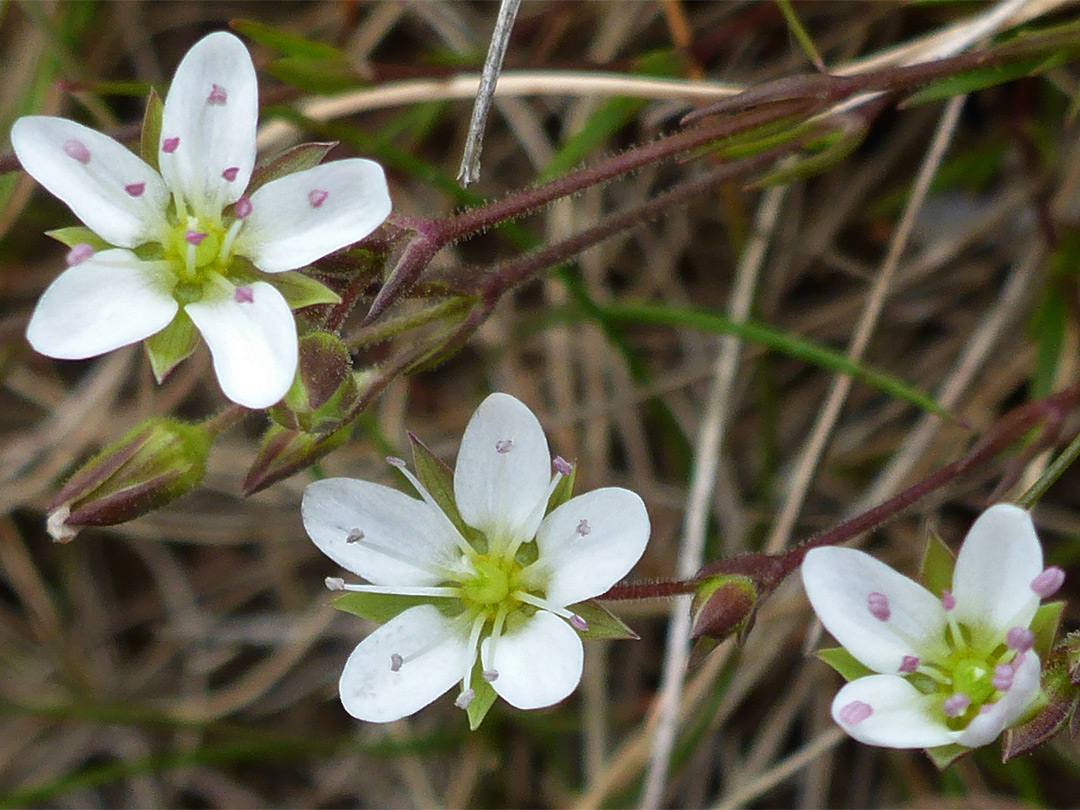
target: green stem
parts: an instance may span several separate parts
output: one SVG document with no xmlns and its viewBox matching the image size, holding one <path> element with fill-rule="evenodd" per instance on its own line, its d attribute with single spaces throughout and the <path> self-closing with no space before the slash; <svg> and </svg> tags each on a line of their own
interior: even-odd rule
<svg viewBox="0 0 1080 810">
<path fill-rule="evenodd" d="M 1080 434 L 1078 434 L 1068 446 L 1053 462 L 1030 488 L 1019 498 L 1017 504 L 1026 509 L 1031 509 L 1045 493 L 1080 455 Z"/>
</svg>

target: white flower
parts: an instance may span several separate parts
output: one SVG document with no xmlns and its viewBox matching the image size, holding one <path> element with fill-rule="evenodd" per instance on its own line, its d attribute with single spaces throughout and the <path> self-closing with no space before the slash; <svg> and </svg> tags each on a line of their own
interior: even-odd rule
<svg viewBox="0 0 1080 810">
<path fill-rule="evenodd" d="M 219 31 L 198 41 L 180 63 L 164 105 L 158 157 L 160 173 L 110 137 L 63 118 L 32 116 L 17 119 L 10 136 L 22 166 L 111 248 L 95 252 L 89 244 L 77 244 L 68 255 L 69 268 L 43 294 L 28 325 L 27 338 L 38 352 L 61 360 L 92 357 L 155 335 L 178 319 L 190 333 L 192 322 L 209 345 L 220 386 L 230 399 L 249 408 L 268 407 L 283 396 L 292 382 L 297 362 L 297 330 L 287 300 L 262 275 L 294 270 L 366 236 L 390 213 L 389 193 L 381 166 L 365 159 L 343 160 L 275 179 L 245 197 L 255 160 L 258 102 L 255 70 L 245 46 L 233 35 Z"/>
<path fill-rule="evenodd" d="M 1054 566 L 1043 571 L 1043 554 L 1029 514 L 1019 507 L 1000 503 L 987 509 L 973 524 L 956 559 L 951 588 L 938 598 L 925 588 L 864 553 L 853 549 L 826 547 L 809 551 L 802 566 L 802 579 L 811 604 L 825 627 L 856 660 L 878 674 L 857 678 L 843 687 L 832 703 L 832 717 L 849 735 L 866 744 L 896 748 L 932 748 L 954 744 L 970 748 L 987 745 L 1034 710 L 1040 694 L 1040 662 L 1032 647 L 1034 639 L 1029 627 L 1041 601 L 1060 587 L 1064 572 Z"/>
<path fill-rule="evenodd" d="M 560 702 L 576 688 L 582 674 L 584 621 L 566 608 L 603 593 L 623 577 L 642 555 L 649 535 L 649 519 L 639 496 L 622 488 L 603 488 L 573 498 L 544 516 L 550 496 L 569 466 L 559 458 L 552 463 L 545 436 L 534 414 L 516 398 L 494 393 L 482 402 L 466 428 L 452 480 L 457 512 L 472 531 L 460 532 L 419 481 L 404 469 L 423 501 L 377 484 L 342 478 L 322 480 L 307 487 L 301 507 L 305 528 L 318 547 L 340 565 L 373 584 L 351 585 L 328 579 L 330 586 L 352 591 L 426 597 L 428 602 L 404 610 L 363 640 L 348 659 L 340 680 L 340 696 L 345 709 L 358 719 L 385 723 L 414 713 L 460 682 L 459 707 L 466 708 L 474 695 L 474 666 L 479 654 L 483 679 L 505 700 L 519 709 L 534 709 Z"/>
</svg>

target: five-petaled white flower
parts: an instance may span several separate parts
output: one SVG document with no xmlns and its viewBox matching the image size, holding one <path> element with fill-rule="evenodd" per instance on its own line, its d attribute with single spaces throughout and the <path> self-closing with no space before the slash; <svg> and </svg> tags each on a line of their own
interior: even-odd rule
<svg viewBox="0 0 1080 810">
<path fill-rule="evenodd" d="M 322 480 L 306 487 L 302 507 L 304 525 L 317 546 L 337 563 L 364 578 L 371 585 L 346 585 L 340 580 L 327 580 L 331 587 L 364 593 L 381 593 L 424 597 L 429 601 L 404 610 L 363 640 L 348 659 L 340 680 L 340 696 L 345 709 L 358 719 L 385 723 L 414 713 L 460 682 L 459 708 L 467 708 L 474 695 L 473 670 L 479 654 L 482 678 L 506 701 L 519 709 L 534 709 L 560 702 L 575 689 L 582 675 L 583 649 L 579 633 L 587 624 L 567 607 L 601 594 L 626 575 L 643 553 L 651 529 L 642 499 L 624 488 L 603 488 L 573 498 L 544 516 L 551 494 L 569 467 L 560 457 L 552 462 L 541 426 L 526 405 L 506 394 L 492 394 L 480 405 L 465 430 L 453 477 L 454 502 L 468 530 L 461 533 L 417 478 L 403 469 L 423 501 L 378 484 L 343 478 Z"/>
<path fill-rule="evenodd" d="M 956 558 L 951 588 L 937 598 L 925 588 L 868 555 L 853 549 L 828 547 L 810 550 L 802 566 L 802 579 L 811 604 L 825 627 L 855 659 L 878 674 L 857 678 L 843 687 L 832 703 L 832 718 L 852 737 L 867 744 L 895 748 L 933 748 L 950 745 L 974 748 L 991 742 L 1034 710 L 1040 697 L 1040 662 L 1032 647 L 1034 639 L 1030 626 L 1042 599 L 1059 589 L 1065 574 L 1058 567 L 1043 568 L 1043 553 L 1027 510 L 1000 503 L 987 509 L 972 525 Z"/>
<path fill-rule="evenodd" d="M 381 166 L 366 159 L 341 160 L 275 179 L 245 196 L 255 161 L 258 106 L 256 73 L 246 47 L 233 35 L 219 31 L 198 41 L 180 63 L 164 105 L 158 154 L 160 173 L 112 138 L 63 118 L 31 116 L 18 119 L 11 132 L 12 145 L 23 167 L 111 248 L 95 251 L 89 243 L 76 244 L 68 255 L 69 268 L 43 293 L 26 333 L 35 350 L 58 359 L 84 359 L 151 337 L 180 319 L 179 334 L 194 336 L 192 322 L 208 344 L 221 388 L 230 399 L 249 408 L 268 407 L 287 393 L 297 366 L 297 331 L 289 305 L 265 275 L 298 269 L 371 233 L 390 213 L 390 197 Z"/>
</svg>

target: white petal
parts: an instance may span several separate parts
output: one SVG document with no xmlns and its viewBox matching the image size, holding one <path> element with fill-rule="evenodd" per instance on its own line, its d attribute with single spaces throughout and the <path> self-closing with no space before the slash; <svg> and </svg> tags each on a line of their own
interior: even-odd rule
<svg viewBox="0 0 1080 810">
<path fill-rule="evenodd" d="M 937 747 L 955 742 L 956 734 L 935 718 L 932 712 L 933 699 L 923 695 L 903 678 L 895 675 L 875 675 L 857 679 L 845 685 L 835 697 L 831 709 L 833 719 L 853 738 L 869 745 L 903 749 Z M 871 714 L 857 722 L 846 722 L 845 708 L 859 702 L 870 707 Z"/>
<path fill-rule="evenodd" d="M 1039 694 L 1041 667 L 1037 656 L 1032 652 L 1028 652 L 1024 656 L 1014 675 L 1012 687 L 986 712 L 977 715 L 955 741 L 967 747 L 977 747 L 988 744 L 997 738 L 1003 730 L 1017 724 Z"/>
<path fill-rule="evenodd" d="M 165 229 L 164 213 L 169 200 L 169 193 L 160 175 L 137 156 L 112 138 L 75 122 L 60 118 L 41 116 L 28 116 L 16 120 L 11 132 L 12 146 L 23 167 L 42 185 L 67 205 L 84 224 L 109 243 L 122 247 L 134 247 L 157 238 Z M 65 146 L 78 154 L 76 145 L 82 145 L 85 162 L 65 152 Z"/>
<path fill-rule="evenodd" d="M 250 258 L 255 265 L 265 272 L 274 273 L 297 269 L 367 236 L 384 221 L 391 211 L 390 196 L 382 167 L 373 161 L 349 158 L 284 176 L 261 187 L 251 196 L 252 210 L 237 241 L 237 252 Z"/>
<path fill-rule="evenodd" d="M 287 304 L 279 292 L 266 282 L 256 282 L 238 289 L 219 277 L 218 288 L 198 302 L 186 305 L 185 310 L 203 336 L 211 352 L 216 375 L 223 391 L 230 400 L 249 408 L 256 409 L 268 407 L 282 398 L 291 386 L 297 365 L 298 343 L 295 321 Z"/>
<path fill-rule="evenodd" d="M 551 460 L 545 435 L 536 417 L 522 402 L 507 394 L 493 393 L 481 403 L 467 425 L 458 454 L 454 475 L 455 498 L 460 514 L 466 523 L 488 534 L 512 533 L 525 525 L 547 493 L 551 480 Z"/>
<path fill-rule="evenodd" d="M 430 571 L 432 566 L 447 566 L 454 562 L 455 540 L 446 532 L 445 524 L 428 505 L 401 492 L 378 484 L 345 478 L 331 478 L 312 483 L 305 489 L 301 509 L 304 526 L 312 540 L 328 556 L 343 567 L 375 584 L 393 586 L 418 586 L 438 584 L 446 578 Z M 360 541 L 348 542 L 348 536 L 358 530 L 364 534 Z M 373 545 L 390 550 L 393 556 L 374 550 Z"/>
<path fill-rule="evenodd" d="M 178 66 L 164 104 L 159 162 L 163 175 L 171 188 L 180 191 L 198 216 L 215 218 L 226 205 L 240 199 L 249 182 L 256 154 L 255 137 L 258 114 L 258 91 L 256 75 L 248 51 L 239 39 L 225 31 L 205 36 L 191 48 Z M 164 145 L 179 138 L 174 151 L 165 151 Z"/>
<path fill-rule="evenodd" d="M 166 328 L 179 309 L 170 292 L 172 276 L 167 264 L 162 262 L 144 262 L 127 250 L 114 249 L 100 252 L 65 271 L 48 287 L 36 306 L 27 329 L 27 338 L 36 351 L 47 356 L 62 359 L 81 359 L 95 356 L 144 339 Z"/>
<path fill-rule="evenodd" d="M 997 640 L 1012 626 L 1028 627 L 1040 600 L 1029 584 L 1043 569 L 1043 554 L 1029 512 L 1011 504 L 997 504 L 984 511 L 970 529 L 958 554 L 953 576 L 953 594 L 956 599 L 955 613 L 958 620 L 970 626 L 987 628 Z"/>
<path fill-rule="evenodd" d="M 854 549 L 827 547 L 809 551 L 801 567 L 803 583 L 812 606 L 827 630 L 858 660 L 875 671 L 889 674 L 898 672 L 904 656 L 925 656 L 936 652 L 943 654 L 943 633 L 946 621 L 944 611 L 938 599 L 921 586 L 865 553 Z M 870 594 L 882 595 L 888 600 L 889 618 L 883 621 L 872 614 L 869 607 Z"/>
<path fill-rule="evenodd" d="M 483 641 L 481 653 L 484 670 L 496 670 L 499 676 L 491 683 L 498 695 L 517 708 L 526 710 L 550 706 L 562 700 L 572 693 L 580 681 L 583 667 L 583 646 L 578 634 L 563 620 L 546 611 L 541 610 L 515 628 L 504 633 L 496 642 L 494 658 L 490 655 L 490 639 Z"/>
<path fill-rule="evenodd" d="M 339 689 L 343 707 L 355 718 L 371 722 L 389 722 L 412 714 L 430 703 L 449 689 L 462 678 L 469 661 L 467 639 L 432 605 L 420 605 L 404 611 L 371 634 L 350 655 L 340 678 Z M 397 671 L 391 669 L 391 658 L 394 654 L 406 659 Z M 426 649 L 415 658 L 409 661 L 409 656 Z"/>
<path fill-rule="evenodd" d="M 650 532 L 649 518 L 641 498 L 629 490 L 618 488 L 604 488 L 575 497 L 550 513 L 541 524 L 536 538 L 540 555 L 540 565 L 552 572 L 545 591 L 545 599 L 560 607 L 578 602 L 603 593 L 626 575 L 643 554 Z"/>
</svg>

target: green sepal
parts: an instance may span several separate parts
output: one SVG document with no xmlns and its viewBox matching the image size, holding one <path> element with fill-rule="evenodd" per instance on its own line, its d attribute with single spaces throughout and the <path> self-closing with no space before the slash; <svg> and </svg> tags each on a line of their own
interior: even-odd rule
<svg viewBox="0 0 1080 810">
<path fill-rule="evenodd" d="M 588 626 L 586 630 L 578 630 L 579 635 L 584 638 L 597 639 L 631 639 L 636 640 L 641 638 L 620 619 L 595 600 L 589 600 L 566 607 L 568 610 L 585 620 Z"/>
<path fill-rule="evenodd" d="M 939 771 L 943 771 L 959 759 L 969 753 L 971 749 L 955 744 L 948 745 L 924 749 L 924 751 Z"/>
<path fill-rule="evenodd" d="M 142 159 L 156 171 L 160 172 L 159 161 L 159 147 L 161 134 L 163 111 L 163 101 L 154 88 L 151 87 L 148 97 L 141 130 L 139 148 Z"/>
<path fill-rule="evenodd" d="M 410 432 L 409 437 L 413 452 L 414 465 L 417 477 L 442 511 L 466 539 L 473 539 L 475 532 L 465 523 L 458 510 L 454 495 L 452 470 L 427 447 L 420 439 Z"/>
<path fill-rule="evenodd" d="M 331 434 L 309 434 L 285 428 L 275 424 L 269 427 L 262 440 L 259 449 L 243 483 L 242 488 L 245 495 L 250 495 L 282 479 L 309 467 L 317 462 L 328 453 L 344 444 L 351 435 L 351 425 L 346 425 Z"/>
<path fill-rule="evenodd" d="M 951 587 L 955 562 L 955 557 L 951 550 L 935 532 L 929 531 L 923 556 L 920 564 L 918 578 L 920 583 L 928 590 L 940 599 L 944 591 Z"/>
<path fill-rule="evenodd" d="M 835 647 L 818 650 L 816 656 L 840 674 L 845 680 L 850 682 L 859 678 L 875 674 L 872 670 L 854 658 L 852 654 L 842 647 Z"/>
<path fill-rule="evenodd" d="M 46 235 L 70 248 L 74 247 L 79 244 L 88 244 L 96 251 L 111 249 L 113 246 L 108 243 L 87 227 L 83 226 L 72 226 L 44 232 Z"/>
<path fill-rule="evenodd" d="M 576 478 L 577 465 L 573 464 L 569 475 L 564 475 L 557 484 L 550 497 L 546 509 L 545 516 L 553 511 L 557 508 L 570 500 L 573 496 L 573 490 Z"/>
<path fill-rule="evenodd" d="M 144 347 L 156 380 L 161 384 L 173 368 L 192 354 L 199 344 L 199 334 L 193 323 L 185 311 L 181 309 L 174 318 L 164 329 L 144 340 Z"/>
<path fill-rule="evenodd" d="M 277 289 L 285 299 L 291 310 L 296 310 L 306 307 L 319 304 L 339 304 L 342 300 L 338 294 L 319 281 L 297 271 L 290 271 L 281 273 L 265 275 L 265 280 Z"/>
<path fill-rule="evenodd" d="M 478 656 L 471 677 L 471 687 L 474 691 L 474 695 L 466 710 L 469 721 L 470 730 L 474 731 L 478 729 L 486 715 L 496 700 L 497 694 L 491 684 L 482 678 L 482 665 Z"/>
<path fill-rule="evenodd" d="M 981 68 L 957 74 L 933 83 L 903 100 L 899 106 L 903 109 L 977 91 L 1023 78 L 1039 74 L 1060 66 L 1070 59 L 1067 51 L 1062 50 L 1043 56 L 1020 60 L 1012 63 Z"/>
<path fill-rule="evenodd" d="M 337 597 L 333 601 L 333 608 L 381 624 L 386 623 L 407 609 L 420 605 L 432 603 L 431 597 L 415 596 L 405 596 L 392 594 L 350 592 Z"/>
<path fill-rule="evenodd" d="M 273 180 L 318 166 L 337 142 L 313 142 L 297 145 L 281 152 L 254 168 L 246 193 L 249 196 L 260 187 Z"/>
<path fill-rule="evenodd" d="M 1041 661 L 1046 662 L 1049 656 L 1058 632 L 1062 615 L 1065 605 L 1065 601 L 1056 601 L 1041 605 L 1036 612 L 1029 627 L 1035 638 L 1033 648 Z"/>
</svg>

